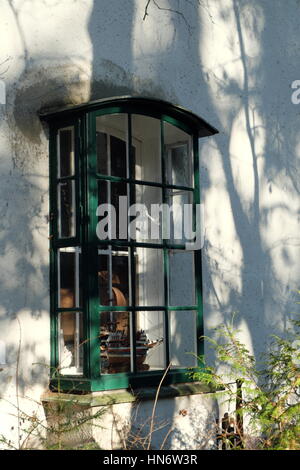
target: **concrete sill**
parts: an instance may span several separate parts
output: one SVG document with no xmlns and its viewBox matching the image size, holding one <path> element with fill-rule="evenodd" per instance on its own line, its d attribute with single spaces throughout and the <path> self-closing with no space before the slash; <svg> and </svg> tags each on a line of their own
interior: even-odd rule
<svg viewBox="0 0 300 470">
<path fill-rule="evenodd" d="M 141 401 L 153 400 L 155 397 L 157 392 L 157 388 L 146 387 L 148 388 L 138 389 L 130 391 L 124 389 L 120 390 L 97 392 L 82 395 L 63 393 L 47 392 L 42 395 L 41 400 L 44 403 L 66 403 L 73 404 L 77 406 L 89 407 L 106 406 L 122 403 L 131 403 Z M 212 393 L 216 391 L 215 389 L 205 384 L 198 382 L 191 383 L 175 384 L 160 387 L 159 399 L 166 398 L 171 398 L 190 395 Z"/>
</svg>

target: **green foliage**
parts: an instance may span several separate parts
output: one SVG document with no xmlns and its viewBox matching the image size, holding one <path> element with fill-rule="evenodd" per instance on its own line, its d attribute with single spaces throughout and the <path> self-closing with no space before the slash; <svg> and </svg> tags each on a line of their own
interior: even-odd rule
<svg viewBox="0 0 300 470">
<path fill-rule="evenodd" d="M 292 320 L 293 328 L 289 330 L 286 339 L 273 335 L 269 351 L 258 361 L 252 356 L 247 348 L 238 340 L 238 330 L 234 329 L 233 324 L 227 326 L 223 325 L 215 330 L 216 340 L 204 337 L 215 351 L 218 367 L 226 365 L 226 374 L 217 372 L 217 368 L 206 366 L 206 370 L 192 373 L 192 377 L 224 391 L 216 394 L 224 393 L 228 400 L 237 402 L 237 393 L 234 385 L 238 379 L 242 386 L 242 397 L 236 411 L 236 421 L 241 423 L 243 417 L 247 419 L 247 434 L 242 427 L 236 426 L 239 434 L 239 448 L 253 448 L 253 438 L 255 438 L 255 448 L 260 448 L 278 450 L 300 450 L 300 320 Z"/>
</svg>

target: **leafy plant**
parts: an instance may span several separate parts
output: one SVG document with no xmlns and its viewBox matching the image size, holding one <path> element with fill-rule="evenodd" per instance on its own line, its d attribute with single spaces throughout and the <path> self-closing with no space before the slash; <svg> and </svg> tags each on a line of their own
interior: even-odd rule
<svg viewBox="0 0 300 470">
<path fill-rule="evenodd" d="M 238 338 L 238 330 L 234 330 L 233 323 L 228 326 L 223 325 L 216 329 L 216 339 L 204 337 L 215 351 L 218 365 L 226 366 L 226 373 L 218 373 L 216 368 L 206 366 L 205 370 L 192 373 L 193 378 L 211 385 L 222 391 L 216 393 L 226 395 L 227 400 L 236 402 L 235 432 L 219 434 L 219 439 L 226 440 L 227 447 L 233 448 L 287 450 L 300 450 L 300 320 L 292 320 L 293 328 L 289 330 L 286 338 L 273 335 L 269 351 L 264 355 L 260 361 L 256 360 L 246 347 Z M 247 432 L 244 432 L 243 419 L 247 421 Z M 233 434 L 236 438 L 232 438 Z"/>
</svg>

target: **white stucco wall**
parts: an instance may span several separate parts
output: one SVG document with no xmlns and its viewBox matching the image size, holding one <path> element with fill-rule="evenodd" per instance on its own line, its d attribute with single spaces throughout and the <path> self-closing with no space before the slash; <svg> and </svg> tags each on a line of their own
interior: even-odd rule
<svg viewBox="0 0 300 470">
<path fill-rule="evenodd" d="M 132 404 L 128 403 L 113 405 L 107 408 L 101 418 L 101 428 L 94 425 L 92 429 L 93 439 L 101 449 L 117 449 L 138 447 L 144 450 L 148 448 L 150 442 L 150 449 L 159 449 L 163 450 L 170 449 L 174 450 L 181 449 L 196 450 L 212 449 L 216 447 L 216 418 L 218 413 L 229 408 L 223 403 L 217 403 L 214 397 L 210 394 L 203 394 L 159 400 L 153 416 L 153 432 L 150 436 L 151 423 L 154 400 Z M 101 408 L 95 407 L 92 412 L 97 413 Z"/>
<path fill-rule="evenodd" d="M 0 337 L 6 346 L 6 364 L 0 366 L 1 399 L 0 404 L 0 432 L 13 439 L 21 432 L 16 423 L 16 391 L 24 409 L 34 410 L 36 400 L 47 386 L 49 357 L 48 222 L 48 150 L 47 129 L 41 126 L 36 114 L 41 108 L 86 102 L 92 99 L 128 94 L 152 96 L 168 100 L 190 109 L 219 129 L 220 134 L 201 141 L 202 200 L 205 206 L 205 238 L 203 271 L 205 333 L 210 334 L 214 326 L 229 319 L 233 312 L 238 312 L 236 323 L 242 330 L 241 336 L 256 355 L 266 347 L 269 333 L 284 332 L 295 309 L 296 291 L 299 286 L 299 167 L 300 149 L 299 124 L 300 106 L 291 102 L 291 82 L 300 78 L 298 65 L 300 56 L 298 25 L 299 2 L 295 0 L 209 0 L 205 2 L 178 0 L 158 0 L 161 7 L 178 11 L 160 10 L 151 2 L 144 22 L 145 0 L 0 0 L 0 65 L 0 74 L 6 89 L 6 104 L 0 104 Z"/>
</svg>

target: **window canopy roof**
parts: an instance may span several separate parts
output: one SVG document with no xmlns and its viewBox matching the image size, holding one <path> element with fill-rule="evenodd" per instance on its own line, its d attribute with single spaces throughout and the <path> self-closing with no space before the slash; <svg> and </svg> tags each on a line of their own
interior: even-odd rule
<svg viewBox="0 0 300 470">
<path fill-rule="evenodd" d="M 111 108 L 120 109 L 120 112 L 135 112 L 145 114 L 153 113 L 162 115 L 165 114 L 187 124 L 200 137 L 210 136 L 218 133 L 218 130 L 209 124 L 202 118 L 190 111 L 182 107 L 163 100 L 145 97 L 127 96 L 121 97 L 114 97 L 102 99 L 74 106 L 70 106 L 53 110 L 44 110 L 40 111 L 39 115 L 41 119 L 48 122 L 59 119 L 62 119 L 70 115 L 79 114 L 100 109 Z"/>
</svg>

